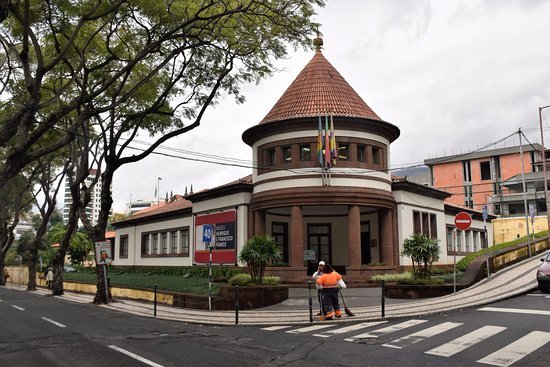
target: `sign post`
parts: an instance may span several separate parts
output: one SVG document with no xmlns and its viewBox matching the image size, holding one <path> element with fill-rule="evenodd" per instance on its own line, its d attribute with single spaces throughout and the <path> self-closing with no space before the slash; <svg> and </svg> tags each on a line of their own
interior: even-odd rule
<svg viewBox="0 0 550 367">
<path fill-rule="evenodd" d="M 101 241 L 95 243 L 96 257 L 96 265 L 103 265 L 104 278 L 105 286 L 105 291 L 106 303 L 110 303 L 109 295 L 109 291 L 108 276 L 107 272 L 108 270 L 107 265 L 111 263 L 112 259 L 111 246 L 109 241 Z"/>
<path fill-rule="evenodd" d="M 459 212 L 455 217 L 454 221 L 456 229 L 455 230 L 455 243 L 454 266 L 454 292 L 456 292 L 456 254 L 458 247 L 458 234 L 457 230 L 465 231 L 470 228 L 471 223 L 472 219 L 469 213 L 465 212 Z"/>
<path fill-rule="evenodd" d="M 212 238 L 213 226 L 210 224 L 203 224 L 203 241 L 204 243 L 208 243 L 209 251 L 209 280 L 208 297 L 209 311 L 212 311 L 211 295 L 212 277 Z"/>
</svg>

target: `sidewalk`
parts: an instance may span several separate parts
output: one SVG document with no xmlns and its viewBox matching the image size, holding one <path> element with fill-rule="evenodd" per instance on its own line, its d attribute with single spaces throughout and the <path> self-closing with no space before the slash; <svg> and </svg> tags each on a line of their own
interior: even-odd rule
<svg viewBox="0 0 550 367">
<path fill-rule="evenodd" d="M 535 270 L 540 264 L 540 254 L 500 271 L 468 288 L 447 296 L 418 300 L 385 299 L 385 319 L 392 318 L 411 317 L 429 314 L 443 313 L 461 309 L 476 307 L 494 302 L 537 289 Z M 288 325 L 309 323 L 309 290 L 302 288 L 290 288 L 289 299 L 276 305 L 260 309 L 243 311 L 238 311 L 238 325 Z M 382 312 L 380 288 L 348 288 L 343 291 L 347 307 L 356 315 L 352 317 L 344 316 L 340 319 L 325 322 L 334 323 L 356 321 L 373 321 L 382 319 Z M 236 324 L 236 311 L 209 311 L 179 308 L 158 304 L 156 318 L 190 323 L 228 326 Z M 98 306 L 117 311 L 147 317 L 154 317 L 153 304 L 130 300 L 118 300 L 110 304 Z M 94 295 L 67 292 L 62 296 L 54 296 L 56 298 L 79 303 L 91 304 Z M 311 289 L 313 315 L 318 312 L 318 307 L 316 289 Z M 49 295 L 50 291 L 40 288 L 34 294 Z M 13 290 L 25 290 L 12 285 Z"/>
</svg>

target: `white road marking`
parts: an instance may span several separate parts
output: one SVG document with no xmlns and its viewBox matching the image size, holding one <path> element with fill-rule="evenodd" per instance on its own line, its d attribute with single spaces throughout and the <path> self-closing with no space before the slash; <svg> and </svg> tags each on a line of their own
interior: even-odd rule
<svg viewBox="0 0 550 367">
<path fill-rule="evenodd" d="M 445 322 L 434 326 L 403 337 L 382 345 L 382 346 L 394 348 L 399 349 L 406 347 L 424 340 L 430 337 L 437 335 L 446 331 L 457 327 L 463 325 L 463 323 Z"/>
<path fill-rule="evenodd" d="M 270 331 L 275 331 L 288 328 L 292 326 L 286 325 L 282 325 L 284 326 L 274 326 L 262 328 L 261 330 Z"/>
<path fill-rule="evenodd" d="M 504 367 L 509 366 L 521 359 L 530 353 L 543 346 L 550 341 L 550 332 L 534 331 L 501 349 L 477 361 L 477 362 L 496 366 Z"/>
<path fill-rule="evenodd" d="M 109 345 L 108 347 L 114 350 L 131 357 L 141 362 L 154 367 L 163 367 L 163 366 L 147 359 L 136 354 L 119 347 L 115 345 Z"/>
<path fill-rule="evenodd" d="M 528 294 L 527 296 L 539 297 L 543 297 L 547 299 L 549 299 L 550 297 L 550 295 L 544 294 Z"/>
<path fill-rule="evenodd" d="M 379 321 L 375 322 L 366 322 L 348 326 L 332 330 L 328 330 L 322 334 L 313 334 L 313 336 L 325 338 L 327 338 L 333 335 L 336 335 L 350 332 L 366 328 L 371 327 L 384 323 L 388 322 L 386 321 Z"/>
<path fill-rule="evenodd" d="M 318 330 L 330 327 L 334 327 L 334 325 L 329 324 L 326 324 L 322 325 L 315 325 L 301 328 L 292 330 L 286 331 L 286 333 L 290 333 L 297 334 L 309 332 Z"/>
<path fill-rule="evenodd" d="M 509 308 L 486 307 L 485 307 L 478 309 L 478 311 L 501 312 L 506 313 L 508 313 L 530 314 L 535 315 L 550 315 L 550 311 L 542 310 L 523 309 Z"/>
<path fill-rule="evenodd" d="M 21 307 L 14 305 L 12 305 L 12 307 L 21 311 L 25 311 L 25 309 Z"/>
<path fill-rule="evenodd" d="M 397 324 L 389 326 L 385 328 L 378 329 L 368 333 L 360 334 L 356 336 L 350 338 L 344 339 L 347 341 L 353 341 L 357 339 L 372 338 L 377 338 L 378 336 L 390 333 L 397 331 L 427 322 L 427 320 L 410 320 Z"/>
<path fill-rule="evenodd" d="M 62 328 L 66 327 L 65 325 L 48 318 L 44 317 L 41 317 L 42 319 L 55 325 Z"/>
<path fill-rule="evenodd" d="M 466 349 L 507 329 L 505 327 L 488 325 L 471 332 L 438 347 L 430 350 L 425 353 L 435 355 L 446 357 L 449 357 Z"/>
</svg>

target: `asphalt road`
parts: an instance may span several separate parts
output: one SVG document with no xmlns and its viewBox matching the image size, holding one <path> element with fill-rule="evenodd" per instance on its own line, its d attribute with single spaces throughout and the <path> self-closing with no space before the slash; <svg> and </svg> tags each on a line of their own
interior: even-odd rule
<svg viewBox="0 0 550 367">
<path fill-rule="evenodd" d="M 378 324 L 357 322 L 342 324 L 328 323 L 319 325 L 278 327 L 269 329 L 262 327 L 218 327 L 194 325 L 134 316 L 86 304 L 76 304 L 49 297 L 0 288 L 0 366 L 98 366 L 190 366 L 458 366 L 546 366 L 550 364 L 550 299 L 545 295 L 535 292 L 479 308 L 441 315 L 393 320 Z"/>
</svg>

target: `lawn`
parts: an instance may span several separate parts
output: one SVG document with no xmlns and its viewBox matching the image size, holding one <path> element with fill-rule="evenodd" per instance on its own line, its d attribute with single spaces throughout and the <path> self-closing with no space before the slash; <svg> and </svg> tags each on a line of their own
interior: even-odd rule
<svg viewBox="0 0 550 367">
<path fill-rule="evenodd" d="M 168 275 L 133 273 L 126 273 L 120 274 L 112 273 L 110 276 L 110 286 L 131 287 L 149 289 L 153 290 L 155 283 L 159 291 L 160 290 L 208 295 L 208 279 L 205 278 L 176 275 Z M 96 272 L 83 271 L 83 272 L 64 273 L 64 280 L 71 281 L 96 284 Z M 219 291 L 219 284 L 213 282 L 212 287 L 212 295 L 217 295 Z"/>
</svg>

